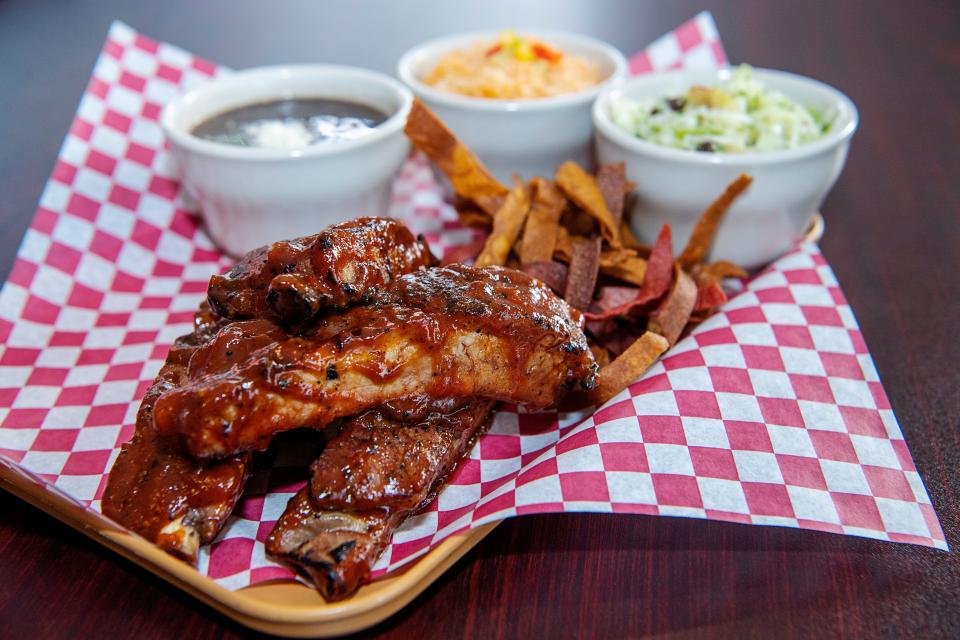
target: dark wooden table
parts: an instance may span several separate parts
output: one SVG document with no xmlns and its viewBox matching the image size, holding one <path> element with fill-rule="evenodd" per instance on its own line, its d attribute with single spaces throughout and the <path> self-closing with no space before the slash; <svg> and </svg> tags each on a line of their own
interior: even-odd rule
<svg viewBox="0 0 960 640">
<path fill-rule="evenodd" d="M 822 244 L 860 321 L 912 453 L 953 547 L 960 545 L 960 349 L 956 338 L 960 309 L 960 6 L 957 2 L 801 1 L 710 3 L 731 58 L 817 77 L 844 90 L 860 107 L 861 123 L 845 173 L 824 206 L 828 228 Z M 813 532 L 668 518 L 571 515 L 527 517 L 503 524 L 405 610 L 369 633 L 391 637 L 632 637 L 666 634 L 699 637 L 960 637 L 960 561 L 957 554 Z M 488 0 L 473 8 L 454 3 L 234 2 L 0 1 L 0 276 L 5 278 L 111 19 L 117 16 L 148 34 L 236 67 L 279 61 L 319 60 L 359 64 L 389 71 L 401 50 L 431 35 L 468 28 L 534 24 L 577 29 L 600 36 L 630 53 L 703 8 L 703 2 L 517 2 Z M 249 632 L 8 494 L 0 494 L 0 637 L 237 637 Z"/>
</svg>

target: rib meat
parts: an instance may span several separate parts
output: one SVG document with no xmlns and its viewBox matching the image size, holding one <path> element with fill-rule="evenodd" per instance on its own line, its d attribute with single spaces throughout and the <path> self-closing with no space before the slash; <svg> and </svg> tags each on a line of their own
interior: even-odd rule
<svg viewBox="0 0 960 640">
<path fill-rule="evenodd" d="M 202 365 L 209 371 L 226 364 L 213 358 L 215 344 L 230 344 L 229 334 L 240 341 L 236 355 L 242 357 L 241 351 L 256 345 L 256 339 L 248 343 L 244 338 L 256 327 L 248 327 L 246 331 L 235 326 L 222 330 L 226 322 L 203 307 L 196 315 L 194 332 L 180 338 L 174 343 L 156 380 L 146 393 L 138 412 L 134 436 L 122 449 L 109 474 L 102 505 L 104 514 L 172 554 L 194 563 L 199 546 L 213 540 L 222 528 L 240 495 L 248 473 L 249 455 L 245 454 L 205 463 L 197 462 L 185 452 L 178 442 L 170 442 L 157 434 L 152 417 L 155 401 L 161 394 L 184 384 L 190 377 L 190 370 Z M 205 363 L 195 362 L 195 356 L 203 344 L 210 355 Z"/>
<path fill-rule="evenodd" d="M 266 541 L 267 553 L 308 575 L 326 600 L 339 600 L 352 594 L 369 575 L 371 567 L 389 542 L 396 528 L 411 514 L 426 504 L 489 422 L 491 401 L 468 401 L 460 405 L 435 406 L 415 422 L 402 422 L 388 409 L 369 411 L 347 422 L 338 436 L 329 443 L 313 467 L 313 492 L 325 481 L 330 481 L 331 492 L 320 486 L 321 494 L 311 497 L 310 487 L 305 487 L 293 497 Z"/>
<path fill-rule="evenodd" d="M 451 451 L 461 451 L 475 432 L 464 427 L 464 423 L 474 426 L 474 418 L 490 410 L 491 401 L 448 399 L 437 401 L 427 398 L 419 398 L 410 402 L 392 403 L 345 424 L 337 437 L 327 444 L 322 454 L 311 466 L 310 490 L 316 507 L 324 509 L 362 511 L 384 506 L 402 510 L 415 509 L 425 501 L 440 469 L 449 464 Z"/>
<path fill-rule="evenodd" d="M 209 303 L 220 315 L 233 319 L 266 317 L 289 328 L 301 328 L 323 309 L 342 308 L 361 300 L 374 288 L 389 283 L 395 278 L 435 262 L 424 239 L 415 237 L 401 222 L 387 218 L 360 218 L 327 229 L 315 235 L 266 246 L 249 253 L 228 273 L 211 278 L 208 290 Z"/>
<path fill-rule="evenodd" d="M 161 434 L 180 434 L 194 457 L 215 458 L 266 447 L 276 433 L 300 426 L 320 428 L 338 418 L 350 416 L 395 400 L 423 396 L 440 399 L 480 397 L 517 403 L 538 410 L 552 405 L 566 392 L 576 387 L 588 390 L 594 387 L 597 367 L 581 329 L 579 315 L 539 282 L 521 272 L 498 267 L 476 268 L 454 265 L 409 273 L 375 294 L 367 305 L 336 314 L 323 314 L 313 335 L 286 338 L 251 353 L 248 359 L 224 372 L 194 380 L 180 388 L 167 391 L 157 401 L 153 418 Z"/>
</svg>

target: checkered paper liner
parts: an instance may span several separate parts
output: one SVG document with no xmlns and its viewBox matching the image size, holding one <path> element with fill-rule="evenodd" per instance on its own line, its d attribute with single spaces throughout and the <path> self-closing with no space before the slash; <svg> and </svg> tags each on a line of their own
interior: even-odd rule
<svg viewBox="0 0 960 640">
<path fill-rule="evenodd" d="M 682 516 L 815 529 L 946 548 L 944 537 L 852 313 L 817 246 L 805 243 L 767 269 L 631 387 L 594 412 L 524 415 L 506 406 L 436 500 L 400 529 L 376 566 L 377 575 L 409 563 L 452 534 L 477 525 L 527 513 L 580 511 Z M 227 71 L 169 45 L 155 42 L 116 22 L 112 28 L 0 299 L 0 464 L 63 500 L 98 513 L 106 475 L 122 444 L 132 436 L 139 399 L 151 383 L 175 337 L 186 332 L 209 277 L 230 264 L 210 241 L 179 189 L 157 120 L 162 105 L 183 91 Z M 218 540 L 202 553 L 198 570 L 231 589 L 293 574 L 265 558 L 262 542 L 291 496 L 303 483 L 317 446 L 304 446 L 309 434 L 294 434 L 272 449 Z M 413 155 L 396 181 L 392 213 L 428 237 L 438 254 L 477 241 L 476 231 L 462 228 L 441 193 L 423 156 Z M 636 72 L 691 65 L 714 66 L 726 62 L 711 16 L 701 14 L 630 60 Z"/>
</svg>

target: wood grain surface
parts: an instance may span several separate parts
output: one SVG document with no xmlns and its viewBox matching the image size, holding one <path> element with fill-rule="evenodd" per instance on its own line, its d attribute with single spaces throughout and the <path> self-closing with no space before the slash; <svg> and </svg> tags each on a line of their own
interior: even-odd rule
<svg viewBox="0 0 960 640">
<path fill-rule="evenodd" d="M 807 1 L 516 2 L 489 0 L 472 7 L 450 2 L 161 2 L 0 0 L 0 277 L 5 278 L 112 18 L 120 18 L 146 33 L 232 66 L 299 60 L 346 62 L 390 71 L 398 53 L 416 42 L 446 32 L 513 24 L 571 28 L 602 37 L 629 54 L 705 7 L 713 11 L 731 59 L 813 76 L 842 89 L 857 103 L 862 118 L 845 172 L 825 204 L 826 232 L 822 245 L 859 320 L 908 443 L 953 548 L 960 546 L 960 350 L 957 339 L 960 302 L 960 4 L 956 2 Z M 399 638 L 744 637 L 960 637 L 960 561 L 957 554 L 822 533 L 671 518 L 601 515 L 546 515 L 520 518 L 503 524 L 405 610 L 364 635 Z M 0 638 L 234 638 L 249 632 L 10 495 L 0 492 Z"/>
</svg>

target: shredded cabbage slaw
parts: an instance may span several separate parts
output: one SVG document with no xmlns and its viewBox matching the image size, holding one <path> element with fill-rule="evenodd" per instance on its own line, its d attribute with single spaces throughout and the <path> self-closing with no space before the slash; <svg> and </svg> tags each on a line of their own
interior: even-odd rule
<svg viewBox="0 0 960 640">
<path fill-rule="evenodd" d="M 619 127 L 636 137 L 664 146 L 694 151 L 730 153 L 792 149 L 820 138 L 830 129 L 831 121 L 812 108 L 798 104 L 781 92 L 768 88 L 757 78 L 749 65 L 739 65 L 730 77 L 713 87 L 692 86 L 685 95 L 652 99 L 633 99 L 622 97 L 610 103 L 610 117 Z"/>
</svg>

